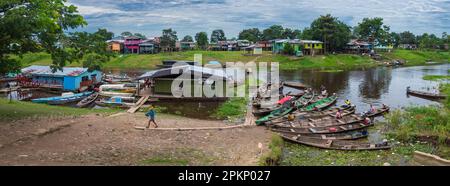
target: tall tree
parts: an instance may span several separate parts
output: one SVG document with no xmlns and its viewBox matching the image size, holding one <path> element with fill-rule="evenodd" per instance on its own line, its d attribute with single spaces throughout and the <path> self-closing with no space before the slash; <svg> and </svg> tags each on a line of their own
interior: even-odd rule
<svg viewBox="0 0 450 186">
<path fill-rule="evenodd" d="M 280 39 L 284 38 L 283 36 L 284 32 L 284 28 L 280 25 L 272 25 L 272 26 L 264 30 L 263 31 L 263 39 L 266 40 Z"/>
<path fill-rule="evenodd" d="M 62 68 L 66 63 L 76 60 L 75 55 L 63 45 L 65 37 L 64 32 L 69 29 L 74 29 L 87 24 L 81 15 L 79 15 L 76 7 L 72 5 L 68 5 L 65 0 L 28 1 L 16 0 L 1 0 L 0 6 L 0 74 L 19 70 L 21 66 L 20 62 L 14 59 L 10 58 L 10 54 L 21 55 L 27 52 L 44 51 L 51 54 L 53 65 L 53 69 Z"/>
<path fill-rule="evenodd" d="M 193 40 L 192 36 L 188 35 L 187 35 L 180 41 L 187 42 L 193 42 Z"/>
<path fill-rule="evenodd" d="M 400 36 L 401 35 L 395 32 L 391 32 L 390 35 L 391 40 L 390 44 L 391 43 L 395 46 L 393 47 L 398 47 L 400 43 L 401 39 Z"/>
<path fill-rule="evenodd" d="M 128 31 L 124 31 L 126 32 L 122 32 L 121 35 L 121 36 L 125 37 L 129 37 L 134 35 L 130 32 Z"/>
<path fill-rule="evenodd" d="M 213 30 L 211 36 L 210 41 L 211 39 L 211 43 L 217 43 L 219 41 L 225 41 L 226 39 L 224 31 L 221 29 L 216 29 L 218 30 Z"/>
<path fill-rule="evenodd" d="M 163 49 L 164 50 L 168 51 L 172 51 L 175 47 L 177 39 L 178 40 L 177 34 L 178 33 L 170 28 L 168 29 L 164 29 L 162 32 L 162 36 L 160 40 L 160 44 Z"/>
<path fill-rule="evenodd" d="M 261 31 L 257 28 L 253 28 L 249 29 L 245 29 L 240 32 L 238 36 L 239 39 L 242 40 L 248 40 L 252 42 L 254 42 L 261 41 L 262 37 L 262 35 Z"/>
<path fill-rule="evenodd" d="M 381 43 L 385 42 L 387 36 L 389 32 L 389 27 L 383 24 L 383 18 L 377 17 L 374 18 L 365 18 L 356 26 L 354 31 L 355 31 L 356 36 L 360 39 L 366 40 L 373 43 L 377 43 L 377 42 Z"/>
<path fill-rule="evenodd" d="M 321 16 L 312 22 L 310 27 L 310 31 L 312 35 L 312 39 L 317 40 L 323 41 L 325 46 L 325 51 L 338 51 L 344 49 L 351 35 L 351 31 L 349 26 L 344 23 L 340 21 L 335 17 L 333 17 L 329 14 L 325 15 L 326 16 Z"/>
<path fill-rule="evenodd" d="M 301 31 L 297 29 L 293 30 L 289 28 L 285 28 L 283 34 L 282 38 L 289 39 L 300 39 L 301 37 Z"/>
<path fill-rule="evenodd" d="M 197 47 L 202 49 L 205 50 L 208 46 L 208 40 L 207 33 L 205 32 L 200 32 L 195 35 L 195 39 L 197 44 Z"/>
<path fill-rule="evenodd" d="M 113 53 L 107 50 L 107 44 L 105 41 L 112 38 L 111 32 L 109 32 L 105 29 L 100 29 L 96 32 L 92 33 L 83 32 L 79 32 L 71 33 L 68 38 L 68 45 L 72 51 L 76 51 L 82 61 L 83 66 L 91 70 L 100 70 L 103 63 L 109 61 L 110 57 L 114 55 Z"/>
<path fill-rule="evenodd" d="M 405 31 L 399 34 L 399 36 L 400 42 L 398 43 L 403 44 L 414 44 L 418 43 L 416 41 L 416 36 L 412 33 L 408 31 Z"/>
</svg>

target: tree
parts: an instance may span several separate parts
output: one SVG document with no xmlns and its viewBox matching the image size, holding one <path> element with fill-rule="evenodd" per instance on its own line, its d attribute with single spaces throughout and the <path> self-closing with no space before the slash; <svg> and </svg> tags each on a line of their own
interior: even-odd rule
<svg viewBox="0 0 450 186">
<path fill-rule="evenodd" d="M 216 29 L 218 30 L 214 30 L 211 35 L 211 43 L 217 43 L 219 41 L 225 41 L 226 39 L 224 32 L 222 29 Z"/>
<path fill-rule="evenodd" d="M 93 33 L 81 32 L 70 33 L 67 41 L 66 39 L 66 43 L 70 48 L 70 49 L 76 53 L 78 58 L 82 60 L 83 67 L 88 68 L 88 70 L 100 70 L 103 63 L 109 61 L 110 57 L 114 55 L 114 54 L 107 50 L 107 44 L 105 41 L 112 38 L 112 32 L 109 32 L 105 29 L 98 29 L 98 31 Z"/>
<path fill-rule="evenodd" d="M 208 40 L 207 33 L 205 32 L 200 32 L 195 35 L 195 39 L 197 43 L 197 47 L 202 49 L 205 50 L 208 46 Z"/>
<path fill-rule="evenodd" d="M 187 42 L 193 42 L 193 40 L 192 36 L 188 35 L 187 35 L 180 41 Z"/>
<path fill-rule="evenodd" d="M 300 39 L 301 37 L 301 31 L 297 29 L 293 30 L 289 28 L 285 28 L 283 34 L 282 38 L 287 39 Z"/>
<path fill-rule="evenodd" d="M 250 29 L 245 29 L 240 32 L 238 36 L 239 39 L 242 40 L 247 40 L 253 42 L 261 41 L 262 37 L 262 35 L 261 31 L 257 28 L 252 28 Z"/>
<path fill-rule="evenodd" d="M 121 35 L 121 36 L 125 37 L 129 37 L 134 35 L 130 32 L 128 31 L 124 31 L 126 32 L 122 32 Z"/>
<path fill-rule="evenodd" d="M 408 31 L 406 31 L 399 34 L 399 36 L 400 41 L 398 42 L 401 44 L 414 44 L 418 43 L 416 41 L 416 36 L 412 33 Z"/>
<path fill-rule="evenodd" d="M 45 51 L 51 54 L 53 65 L 53 70 L 60 69 L 68 62 L 72 62 L 76 59 L 72 51 L 66 49 L 64 45 L 65 33 L 66 30 L 73 29 L 87 24 L 81 15 L 79 15 L 76 7 L 72 5 L 67 5 L 65 0 L 28 1 L 8 0 L 2 0 L 0 5 L 0 74 L 19 71 L 21 67 L 20 62 L 10 57 L 10 55 L 21 55 L 27 52 Z"/>
<path fill-rule="evenodd" d="M 164 29 L 162 35 L 162 36 L 160 40 L 160 44 L 163 49 L 167 51 L 172 51 L 175 47 L 177 39 L 178 40 L 177 36 L 177 32 L 170 28 L 168 29 Z"/>
<path fill-rule="evenodd" d="M 263 31 L 263 39 L 265 40 L 269 40 L 280 39 L 284 38 L 283 36 L 284 32 L 284 28 L 280 25 L 272 25 L 272 26 L 264 30 Z"/>
<path fill-rule="evenodd" d="M 140 33 L 134 33 L 134 35 L 132 35 L 141 39 L 146 39 L 148 38 L 144 35 Z"/>
<path fill-rule="evenodd" d="M 294 55 L 295 50 L 293 46 L 291 44 L 287 43 L 286 43 L 283 48 L 283 54 L 288 55 Z"/>
<path fill-rule="evenodd" d="M 311 23 L 310 30 L 306 30 L 307 34 L 311 34 L 313 40 L 318 40 L 323 41 L 325 46 L 325 51 L 337 51 L 342 50 L 345 48 L 348 41 L 350 39 L 351 33 L 350 27 L 344 23 L 340 21 L 335 17 L 332 17 L 330 14 L 324 15 L 326 16 L 321 16 L 315 20 Z M 305 30 L 304 33 L 305 35 Z"/>
<path fill-rule="evenodd" d="M 394 47 L 398 47 L 400 43 L 401 39 L 400 36 L 401 35 L 395 32 L 391 32 L 390 34 L 390 38 L 393 40 L 389 43 L 392 43 Z"/>
<path fill-rule="evenodd" d="M 360 39 L 361 39 L 374 43 L 378 42 L 382 43 L 386 41 L 386 36 L 388 35 L 389 31 L 389 27 L 383 24 L 383 18 L 375 17 L 377 18 L 364 18 L 355 28 L 355 35 Z"/>
</svg>

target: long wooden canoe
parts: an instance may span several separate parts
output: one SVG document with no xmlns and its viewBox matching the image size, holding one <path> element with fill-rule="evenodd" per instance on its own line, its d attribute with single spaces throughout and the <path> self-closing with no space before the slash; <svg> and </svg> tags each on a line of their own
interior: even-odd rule
<svg viewBox="0 0 450 186">
<path fill-rule="evenodd" d="M 330 106 L 336 102 L 337 98 L 337 96 L 335 95 L 329 97 L 321 99 L 305 107 L 297 109 L 301 112 L 314 111 L 316 108 L 318 112 L 319 111 L 324 109 Z"/>
<path fill-rule="evenodd" d="M 299 82 L 290 81 L 287 81 L 283 82 L 283 85 L 290 87 L 296 88 L 299 89 L 304 89 L 308 88 L 308 86 L 304 84 Z"/>
<path fill-rule="evenodd" d="M 307 105 L 313 98 L 314 100 L 314 93 L 309 93 L 311 94 L 306 94 L 297 100 L 295 102 L 295 106 L 287 107 L 281 107 L 281 108 L 270 113 L 270 114 L 258 119 L 254 122 L 258 125 L 261 125 L 268 121 L 282 117 L 290 113 L 301 106 L 302 105 Z"/>
<path fill-rule="evenodd" d="M 293 121 L 289 121 L 281 123 L 275 124 L 271 127 L 276 128 L 305 128 L 326 127 L 337 127 L 342 125 L 342 126 L 360 122 L 362 122 L 365 118 L 355 114 L 350 114 L 352 115 L 343 116 L 343 117 L 339 119 L 335 119 L 334 117 L 328 117 L 317 119 L 304 119 Z"/>
<path fill-rule="evenodd" d="M 345 125 L 333 126 L 312 127 L 308 128 L 287 127 L 279 128 L 281 127 L 274 127 L 276 128 L 271 127 L 271 130 L 275 132 L 289 133 L 296 134 L 325 134 L 336 133 L 345 132 L 364 129 L 366 128 L 374 125 L 372 121 L 371 123 L 367 124 L 361 123 L 354 123 Z"/>
<path fill-rule="evenodd" d="M 422 91 L 410 90 L 408 86 L 407 90 L 407 94 L 412 95 L 419 97 L 427 98 L 432 99 L 446 99 L 447 96 L 446 95 L 433 93 Z"/>
<path fill-rule="evenodd" d="M 378 144 L 362 142 L 358 141 L 340 140 L 322 139 L 313 138 L 302 136 L 295 136 L 283 134 L 279 135 L 285 140 L 305 145 L 321 148 L 327 149 L 342 150 L 382 150 L 391 148 L 390 144 L 384 143 L 378 143 Z"/>
<path fill-rule="evenodd" d="M 331 116 L 334 116 L 336 112 L 340 109 L 342 113 L 342 116 L 350 115 L 355 113 L 355 107 L 357 107 L 353 105 L 351 106 L 342 106 L 336 107 L 326 110 L 321 111 L 303 112 L 295 111 L 292 113 L 294 116 L 296 121 L 298 119 L 319 118 Z M 284 117 L 272 120 L 267 122 L 266 124 L 273 124 L 280 123 L 288 121 L 288 117 L 284 115 Z"/>
<path fill-rule="evenodd" d="M 84 108 L 82 107 L 86 107 L 91 104 L 98 98 L 99 94 L 99 93 L 96 92 L 87 97 L 83 99 L 79 102 L 77 103 L 77 107 Z"/>
<path fill-rule="evenodd" d="M 323 139 L 340 140 L 354 140 L 358 139 L 365 138 L 368 136 L 368 131 L 366 130 L 361 130 L 357 131 L 353 131 L 341 133 L 323 134 L 303 134 L 283 133 L 277 133 L 288 137 L 300 136 L 303 136 L 311 138 Z"/>
</svg>

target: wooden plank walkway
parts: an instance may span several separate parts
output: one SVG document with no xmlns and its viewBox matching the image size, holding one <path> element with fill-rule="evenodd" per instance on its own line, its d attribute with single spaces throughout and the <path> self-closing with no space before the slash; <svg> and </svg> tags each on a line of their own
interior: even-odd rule
<svg viewBox="0 0 450 186">
<path fill-rule="evenodd" d="M 140 98 L 136 104 L 136 106 L 130 108 L 127 112 L 130 113 L 134 113 L 148 100 L 150 96 L 144 96 Z"/>
</svg>

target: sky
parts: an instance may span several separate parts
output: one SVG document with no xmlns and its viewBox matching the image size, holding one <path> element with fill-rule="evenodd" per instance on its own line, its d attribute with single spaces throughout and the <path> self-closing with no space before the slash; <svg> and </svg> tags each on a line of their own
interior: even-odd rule
<svg viewBox="0 0 450 186">
<path fill-rule="evenodd" d="M 68 3 L 77 6 L 80 14 L 87 20 L 88 26 L 77 30 L 91 32 L 104 27 L 118 35 L 124 31 L 136 32 L 141 33 L 149 37 L 160 36 L 163 29 L 171 28 L 178 32 L 178 39 L 188 35 L 195 36 L 196 32 L 205 31 L 209 36 L 214 29 L 223 29 L 227 38 L 237 37 L 241 29 L 254 28 L 264 29 L 272 25 L 277 24 L 290 28 L 302 30 L 310 25 L 312 21 L 321 15 L 331 14 L 350 26 L 356 26 L 364 17 L 382 17 L 387 25 L 395 32 L 410 31 L 416 34 L 433 33 L 440 37 L 443 31 L 450 33 L 450 0 L 244 0 L 240 1 L 234 0 L 68 0 Z"/>
</svg>

